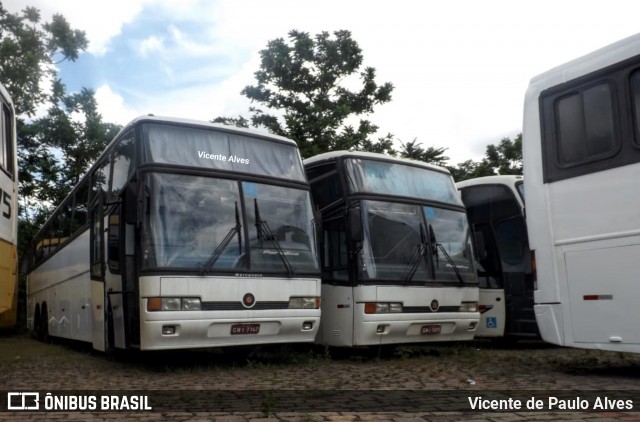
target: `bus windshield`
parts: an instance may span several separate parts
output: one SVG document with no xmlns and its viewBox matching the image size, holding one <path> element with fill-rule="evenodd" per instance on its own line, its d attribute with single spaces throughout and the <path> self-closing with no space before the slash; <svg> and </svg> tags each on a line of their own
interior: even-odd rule
<svg viewBox="0 0 640 422">
<path fill-rule="evenodd" d="M 466 216 L 464 212 L 433 207 L 377 201 L 360 201 L 364 218 L 363 224 L 364 234 L 361 271 L 363 279 L 375 280 L 383 280 L 418 283 L 427 281 L 446 282 L 476 282 L 471 250 L 471 241 Z"/>
<path fill-rule="evenodd" d="M 184 269 L 203 272 L 221 270 L 290 273 L 288 274 L 318 272 L 309 192 L 303 190 L 217 178 L 163 173 L 151 173 L 146 175 L 145 192 L 145 211 L 148 215 L 143 233 L 144 269 L 167 268 Z M 255 213 L 256 208 L 260 214 L 260 224 L 256 224 Z M 245 237 L 248 232 L 248 243 Z"/>
<path fill-rule="evenodd" d="M 441 202 L 462 206 L 461 200 L 450 175 L 445 173 L 423 167 L 407 165 L 402 163 L 356 158 L 344 160 L 347 168 L 347 177 L 350 190 L 355 193 L 361 192 L 409 197 Z"/>
<path fill-rule="evenodd" d="M 275 177 L 305 182 L 304 172 L 296 145 L 267 140 L 224 131 L 165 124 L 149 123 L 143 126 L 146 135 L 143 144 L 143 162 L 150 162 L 245 173 Z"/>
</svg>

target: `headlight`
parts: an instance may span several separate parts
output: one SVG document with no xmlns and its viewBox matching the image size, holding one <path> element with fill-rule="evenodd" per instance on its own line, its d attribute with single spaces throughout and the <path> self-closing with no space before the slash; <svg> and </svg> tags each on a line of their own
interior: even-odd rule
<svg viewBox="0 0 640 422">
<path fill-rule="evenodd" d="M 368 314 L 393 313 L 403 313 L 403 307 L 402 303 L 395 303 L 373 302 L 365 303 L 365 313 Z"/>
<path fill-rule="evenodd" d="M 162 306 L 161 310 L 164 311 L 177 311 L 181 310 L 181 302 L 180 298 L 162 298 Z"/>
<path fill-rule="evenodd" d="M 147 311 L 192 311 L 201 310 L 201 302 L 199 298 L 184 298 L 174 297 L 172 298 L 160 297 L 147 298 Z"/>
<path fill-rule="evenodd" d="M 182 310 L 188 311 L 195 310 L 201 310 L 201 302 L 199 298 L 183 298 L 182 301 Z"/>
<path fill-rule="evenodd" d="M 288 309 L 318 309 L 320 306 L 320 297 L 292 297 L 289 302 Z"/>
<path fill-rule="evenodd" d="M 462 302 L 460 308 L 460 312 L 477 312 L 478 310 L 478 302 Z"/>
</svg>

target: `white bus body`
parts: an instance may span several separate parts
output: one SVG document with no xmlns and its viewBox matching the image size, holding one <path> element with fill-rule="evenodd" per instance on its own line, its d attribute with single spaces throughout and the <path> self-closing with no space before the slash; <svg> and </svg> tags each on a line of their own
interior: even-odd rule
<svg viewBox="0 0 640 422">
<path fill-rule="evenodd" d="M 322 154 L 305 160 L 305 168 L 311 184 L 315 205 L 322 211 L 321 265 L 323 272 L 322 295 L 322 321 L 317 343 L 333 346 L 369 346 L 387 344 L 466 340 L 473 339 L 479 319 L 477 308 L 478 288 L 471 243 L 465 211 L 448 170 L 421 162 L 371 153 L 338 151 Z"/>
<path fill-rule="evenodd" d="M 142 350 L 176 349 L 314 341 L 320 321 L 320 285 L 310 193 L 296 145 L 288 139 L 199 122 L 150 116 L 139 118 L 125 127 L 34 239 L 34 262 L 28 277 L 28 326 L 42 338 L 54 336 L 90 342 L 99 350 L 136 348 Z"/>
<path fill-rule="evenodd" d="M 15 113 L 13 103 L 6 89 L 0 84 L 0 221 L 0 329 L 15 326 L 17 315 L 18 282 L 17 271 L 17 247 L 18 205 L 17 200 L 18 192 L 17 143 L 15 121 Z"/>
<path fill-rule="evenodd" d="M 475 237 L 480 291 L 479 308 L 482 315 L 476 336 L 495 338 L 539 338 L 533 306 L 534 285 L 532 263 L 526 227 L 523 177 L 514 175 L 497 175 L 477 178 L 463 181 L 456 184 L 467 210 L 471 227 Z"/>
<path fill-rule="evenodd" d="M 532 78 L 525 98 L 523 138 L 524 173 L 527 198 L 527 220 L 531 249 L 535 251 L 537 267 L 537 289 L 535 293 L 535 312 L 542 338 L 548 342 L 565 346 L 640 353 L 640 332 L 637 325 L 640 296 L 640 184 L 640 35 L 635 35 Z"/>
</svg>

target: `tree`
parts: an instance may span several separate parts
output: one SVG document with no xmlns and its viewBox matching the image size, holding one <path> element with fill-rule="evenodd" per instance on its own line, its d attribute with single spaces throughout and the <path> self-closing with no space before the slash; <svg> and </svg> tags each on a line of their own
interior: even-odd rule
<svg viewBox="0 0 640 422">
<path fill-rule="evenodd" d="M 64 85 L 59 81 L 55 81 L 52 99 L 57 101 L 52 102 L 47 115 L 22 126 L 22 146 L 19 150 L 19 169 L 21 206 L 26 220 L 42 221 L 41 215 L 47 216 L 53 207 L 61 202 L 79 181 L 93 162 L 120 130 L 120 126 L 102 121 L 102 117 L 97 111 L 97 105 L 93 91 L 85 88 L 79 93 L 65 95 Z M 80 113 L 82 120 L 71 116 Z"/>
<path fill-rule="evenodd" d="M 495 170 L 497 174 L 506 175 L 521 175 L 523 170 L 522 161 L 522 135 L 520 132 L 513 141 L 507 137 L 503 138 L 498 145 L 490 145 L 488 146 L 485 154 L 488 165 Z"/>
<path fill-rule="evenodd" d="M 486 147 L 485 156 L 479 163 L 472 160 L 468 160 L 453 167 L 448 167 L 456 182 L 479 177 L 495 175 L 522 175 L 522 135 L 520 132 L 513 141 L 507 137 L 503 138 L 498 145 L 491 144 Z"/>
<path fill-rule="evenodd" d="M 400 156 L 404 158 L 408 158 L 425 162 L 441 166 L 445 166 L 447 162 L 450 158 L 444 155 L 447 148 L 441 148 L 429 147 L 425 149 L 420 146 L 422 144 L 417 142 L 417 138 L 414 138 L 414 140 L 401 145 L 403 149 L 400 152 Z"/>
<path fill-rule="evenodd" d="M 289 43 L 280 38 L 268 42 L 267 48 L 261 51 L 261 69 L 255 73 L 257 84 L 245 87 L 241 93 L 251 100 L 266 108 L 251 107 L 251 123 L 255 126 L 263 126 L 273 133 L 293 139 L 298 143 L 302 157 L 309 157 L 323 152 L 342 149 L 392 152 L 392 137 L 388 136 L 373 142 L 370 138 L 379 128 L 368 120 L 361 117 L 355 126 L 350 122 L 357 120 L 357 116 L 363 116 L 373 112 L 373 106 L 391 101 L 392 83 L 379 84 L 375 81 L 376 71 L 370 66 L 359 72 L 359 89 L 353 90 L 346 87 L 349 78 L 349 86 L 355 85 L 354 77 L 363 64 L 362 51 L 348 30 L 335 31 L 333 39 L 328 32 L 322 32 L 313 38 L 307 33 L 293 30 L 289 32 Z"/>
<path fill-rule="evenodd" d="M 14 102 L 17 114 L 33 115 L 38 105 L 47 101 L 47 95 L 42 85 L 47 81 L 55 79 L 56 73 L 53 65 L 66 60 L 74 61 L 79 57 L 79 53 L 87 47 L 88 43 L 85 32 L 72 29 L 64 17 L 58 14 L 54 15 L 51 22 L 41 23 L 41 16 L 38 9 L 31 7 L 26 7 L 21 14 L 10 14 L 0 3 L 0 80 L 8 90 Z"/>
</svg>

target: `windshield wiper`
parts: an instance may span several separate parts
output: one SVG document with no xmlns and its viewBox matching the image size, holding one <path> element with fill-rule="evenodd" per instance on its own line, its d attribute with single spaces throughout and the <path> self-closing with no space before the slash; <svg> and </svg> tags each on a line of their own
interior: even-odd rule
<svg viewBox="0 0 640 422">
<path fill-rule="evenodd" d="M 435 246 L 434 252 L 436 256 L 436 263 L 439 267 L 439 258 L 438 249 L 442 251 L 445 257 L 453 269 L 458 279 L 462 283 L 464 283 L 464 280 L 457 266 L 451 257 L 442 244 L 437 242 L 433 229 L 431 225 L 429 225 L 430 239 L 432 245 Z"/>
<path fill-rule="evenodd" d="M 289 277 L 292 278 L 294 275 L 294 271 L 278 241 L 271 230 L 267 222 L 261 219 L 258 205 L 256 197 L 254 201 L 255 214 L 257 234 L 258 240 L 262 243 L 263 238 L 267 240 L 271 240 L 277 252 L 281 259 Z"/>
<path fill-rule="evenodd" d="M 229 244 L 235 235 L 237 234 L 238 238 L 238 244 L 239 250 L 238 255 L 242 254 L 242 246 L 241 225 L 240 221 L 237 200 L 235 203 L 235 216 L 236 224 L 230 230 L 226 235 L 222 241 L 218 246 L 213 252 L 205 264 L 203 265 L 199 263 L 198 264 L 200 271 L 200 275 L 204 275 L 205 271 L 209 271 L 222 254 L 225 249 Z"/>
<path fill-rule="evenodd" d="M 425 257 L 426 251 L 425 242 L 426 242 L 423 225 L 420 222 L 420 231 L 421 243 L 416 246 L 413 251 L 408 263 L 409 268 L 404 278 L 405 283 L 409 283 L 413 278 L 417 270 L 420 263 L 421 258 Z"/>
</svg>

